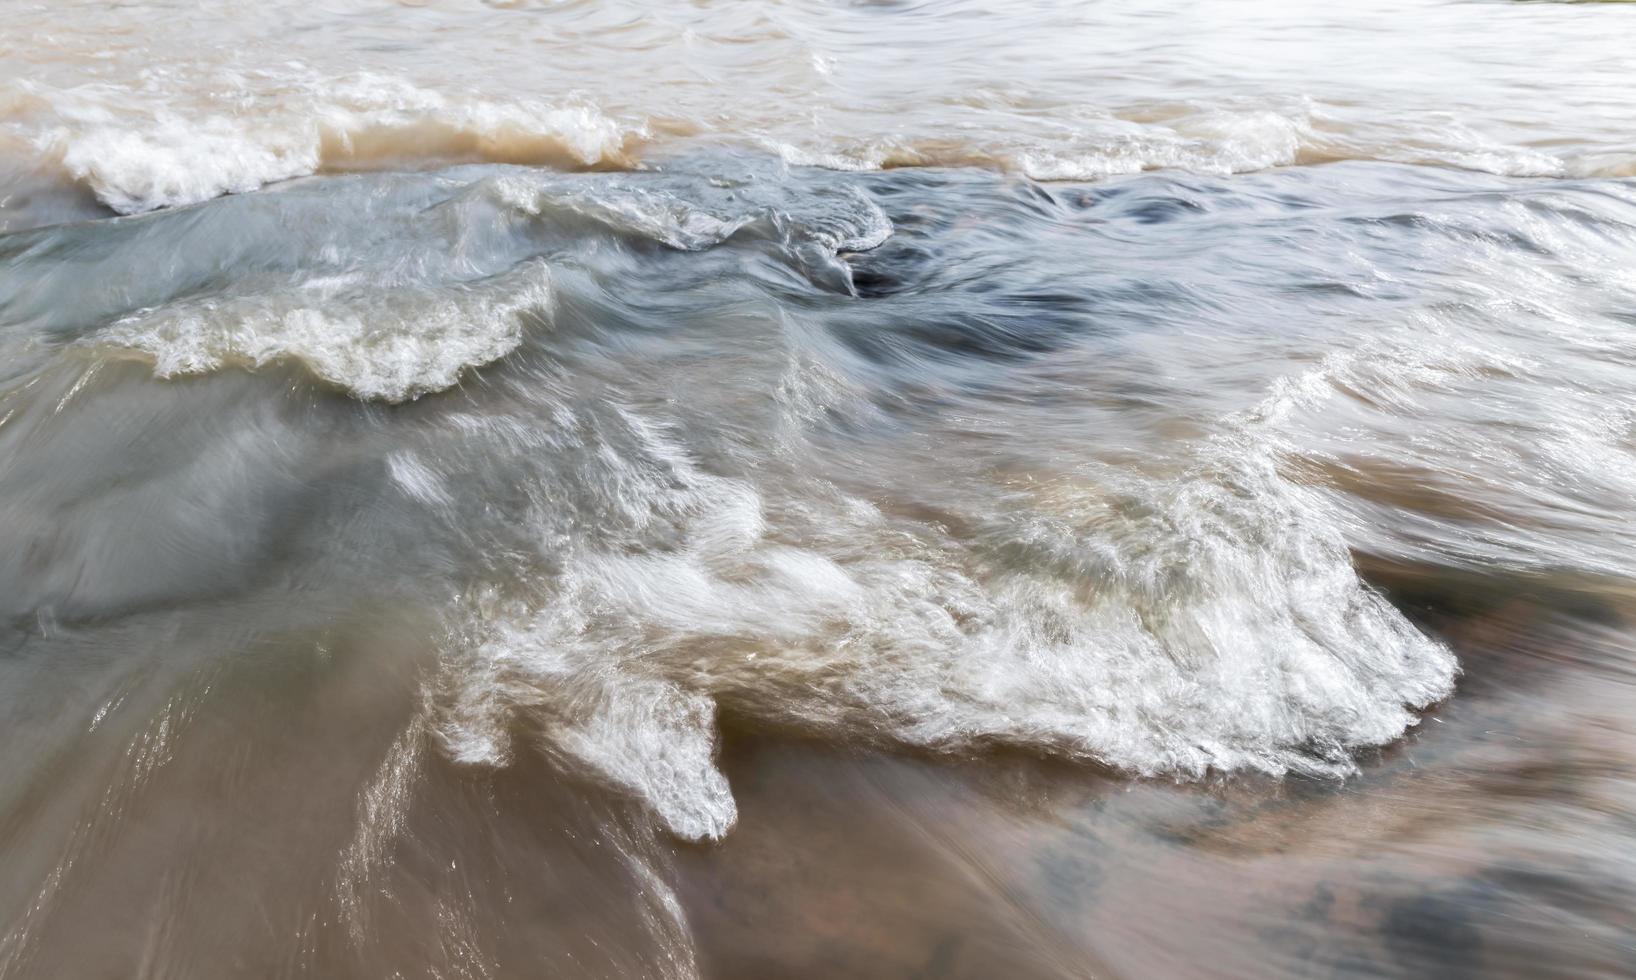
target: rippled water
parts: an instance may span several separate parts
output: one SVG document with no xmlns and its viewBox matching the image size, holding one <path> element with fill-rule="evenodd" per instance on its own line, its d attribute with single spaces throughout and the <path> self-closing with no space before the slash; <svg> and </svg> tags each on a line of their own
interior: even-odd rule
<svg viewBox="0 0 1636 980">
<path fill-rule="evenodd" d="M 1623 976 L 1636 972 L 1636 273 L 1636 7 L 1602 4 L 963 4 L 863 4 L 0 5 L 0 641 L 0 977 Z"/>
</svg>

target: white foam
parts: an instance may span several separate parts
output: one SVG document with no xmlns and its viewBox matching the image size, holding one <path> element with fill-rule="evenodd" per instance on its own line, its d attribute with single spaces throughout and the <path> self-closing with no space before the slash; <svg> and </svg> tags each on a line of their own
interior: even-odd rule
<svg viewBox="0 0 1636 980">
<path fill-rule="evenodd" d="M 502 275 L 472 284 L 426 288 L 398 285 L 354 285 L 339 279 L 312 289 L 284 289 L 183 301 L 124 317 L 92 336 L 89 343 L 137 351 L 153 359 L 156 375 L 167 378 L 210 372 L 232 364 L 259 367 L 287 360 L 299 361 L 315 374 L 361 398 L 401 401 L 453 386 L 465 370 L 502 358 L 521 342 L 523 311 L 546 312 L 551 299 L 549 270 L 539 262 L 527 262 Z"/>
<path fill-rule="evenodd" d="M 367 72 L 331 79 L 301 69 L 281 76 L 269 92 L 265 80 L 231 96 L 247 83 L 236 77 L 218 81 L 228 95 L 156 90 L 53 89 L 20 81 L 13 86 L 30 96 L 26 125 L 18 127 L 43 154 L 58 159 L 72 177 L 85 183 L 103 203 L 124 214 L 200 202 L 227 193 L 239 193 L 327 168 L 354 169 L 466 159 L 587 165 L 625 162 L 625 146 L 645 135 L 641 125 L 616 123 L 591 105 L 456 96 L 414 85 L 401 78 Z"/>
<path fill-rule="evenodd" d="M 1161 169 L 1176 169 L 1218 175 L 1249 172 L 1296 163 L 1316 142 L 1308 108 L 1279 110 L 1265 107 L 1240 109 L 1203 108 L 1165 123 L 1138 123 L 1110 118 L 1077 138 L 1061 140 L 1059 146 L 1023 148 L 1010 156 L 1010 162 L 1027 175 L 1040 180 L 1084 180 Z"/>
<path fill-rule="evenodd" d="M 387 458 L 388 470 L 395 483 L 410 497 L 431 507 L 447 508 L 453 501 L 444 480 L 413 452 L 404 450 L 391 453 Z"/>
<path fill-rule="evenodd" d="M 486 196 L 501 208 L 519 215 L 577 215 L 589 220 L 600 230 L 630 234 L 686 252 L 715 247 L 756 222 L 764 222 L 789 245 L 813 244 L 829 255 L 844 250 L 860 251 L 877 247 L 892 234 L 892 223 L 880 206 L 855 187 L 833 194 L 792 199 L 777 186 L 740 188 L 736 194 L 722 195 L 718 189 L 695 186 L 687 194 L 612 176 L 592 185 L 569 183 L 539 174 L 512 173 L 482 180 L 470 194 Z"/>
<path fill-rule="evenodd" d="M 283 130 L 275 123 L 252 123 L 221 116 L 188 119 L 165 111 L 144 122 L 57 128 L 42 141 L 55 147 L 71 176 L 86 183 L 103 203 L 124 214 L 198 202 L 227 193 L 246 192 L 270 183 L 316 172 L 321 161 L 317 129 L 309 124 Z"/>
<path fill-rule="evenodd" d="M 584 716 L 554 731 L 554 746 L 649 802 L 664 823 L 680 836 L 690 839 L 720 839 L 736 820 L 736 807 L 725 778 L 714 765 L 714 702 L 703 693 L 686 690 L 674 683 L 646 678 L 630 678 L 602 687 L 592 709 Z"/>
<path fill-rule="evenodd" d="M 557 751 L 645 800 L 673 831 L 685 837 L 717 837 L 733 822 L 733 802 L 710 758 L 715 702 L 757 718 L 842 738 L 880 738 L 947 751 L 994 743 L 1091 759 L 1137 773 L 1199 775 L 1213 769 L 1336 774 L 1352 771 L 1352 750 L 1391 741 L 1416 721 L 1412 711 L 1448 695 L 1457 666 L 1448 650 L 1418 632 L 1355 575 L 1345 543 L 1315 496 L 1281 478 L 1259 439 L 1268 404 L 1200 448 L 1192 468 L 1162 479 L 1114 469 L 995 491 L 959 541 L 927 525 L 895 520 L 863 501 L 814 488 L 778 505 L 785 521 L 775 530 L 762 515 L 776 489 L 704 473 L 661 428 L 623 410 L 627 449 L 600 457 L 608 486 L 620 488 L 598 526 L 637 535 L 594 548 L 542 533 L 541 545 L 563 568 L 541 600 L 469 609 L 471 642 L 454 661 L 440 730 L 456 757 L 483 763 L 504 758 L 513 712 L 526 711 Z M 637 546 L 645 528 L 666 528 L 663 548 Z M 542 529 L 561 517 L 541 512 Z"/>
</svg>

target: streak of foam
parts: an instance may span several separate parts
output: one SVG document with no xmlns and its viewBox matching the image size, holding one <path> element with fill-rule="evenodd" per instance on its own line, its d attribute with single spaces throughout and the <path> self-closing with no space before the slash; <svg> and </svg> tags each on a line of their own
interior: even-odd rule
<svg viewBox="0 0 1636 980">
<path fill-rule="evenodd" d="M 391 745 L 374 776 L 357 797 L 354 837 L 342 851 L 335 886 L 336 899 L 354 945 L 362 946 L 368 927 L 368 898 L 373 888 L 379 887 L 376 879 L 388 863 L 391 851 L 402 836 L 423 766 L 423 749 L 427 732 L 426 714 L 422 711 L 417 713 Z"/>
<path fill-rule="evenodd" d="M 399 451 L 389 455 L 387 461 L 389 472 L 394 482 L 410 497 L 426 505 L 441 508 L 449 506 L 453 500 L 442 478 L 413 453 L 408 451 Z"/>
<path fill-rule="evenodd" d="M 620 850 L 620 854 L 633 876 L 641 885 L 637 892 L 640 897 L 639 912 L 644 928 L 658 949 L 660 974 L 670 980 L 695 980 L 701 975 L 697 964 L 696 947 L 681 902 L 665 875 L 668 868 L 656 867 L 657 857 L 643 856 L 660 854 L 660 850 L 652 838 L 644 836 L 635 841 L 632 847 Z"/>
<path fill-rule="evenodd" d="M 172 694 L 145 724 L 130 737 L 95 803 L 75 822 L 55 862 L 14 924 L 0 935 L 0 979 L 29 976 L 35 941 L 65 890 L 73 886 L 76 869 L 94 867 L 99 854 L 114 845 L 122 829 L 126 815 L 148 787 L 154 776 L 173 760 L 177 741 L 196 717 L 200 704 L 209 695 L 212 675 L 207 671 Z M 116 700 L 123 701 L 126 695 L 121 693 Z"/>
<path fill-rule="evenodd" d="M 443 960 L 451 965 L 454 975 L 471 980 L 491 980 L 495 975 L 482 946 L 483 924 L 473 913 L 476 898 L 468 883 L 462 882 L 457 889 L 449 889 L 439 896 L 436 904 L 437 938 Z"/>
</svg>

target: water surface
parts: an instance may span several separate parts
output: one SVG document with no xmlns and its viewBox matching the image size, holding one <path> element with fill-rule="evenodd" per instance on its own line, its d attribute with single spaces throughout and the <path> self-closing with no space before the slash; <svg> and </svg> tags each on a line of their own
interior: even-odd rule
<svg viewBox="0 0 1636 980">
<path fill-rule="evenodd" d="M 9 3 L 0 61 L 0 776 L 0 977 L 1621 976 L 1636 971 L 1632 500 L 1636 498 L 1636 148 L 1628 99 L 1636 9 L 1615 5 L 1419 3 L 1379 6 L 966 4 L 121 6 L 107 10 Z"/>
</svg>

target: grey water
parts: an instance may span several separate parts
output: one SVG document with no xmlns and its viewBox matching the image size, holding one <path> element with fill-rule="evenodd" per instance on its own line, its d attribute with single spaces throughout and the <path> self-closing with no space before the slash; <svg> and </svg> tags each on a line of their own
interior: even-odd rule
<svg viewBox="0 0 1636 980">
<path fill-rule="evenodd" d="M 1444 961 L 1486 975 L 1628 969 L 1628 659 L 1633 191 L 1623 183 L 1540 181 L 1360 162 L 1221 178 L 1166 174 L 1070 185 L 954 168 L 841 174 L 725 151 L 681 156 L 643 173 L 572 175 L 505 166 L 310 179 L 181 209 L 47 227 L 1 240 L 8 372 L 0 430 L 4 623 L 6 969 L 19 975 L 97 975 L 139 961 L 188 975 L 440 973 L 907 974 L 918 956 L 955 976 L 1031 967 L 1037 975 L 1424 970 Z M 832 970 L 810 946 L 832 930 Z"/>
</svg>

